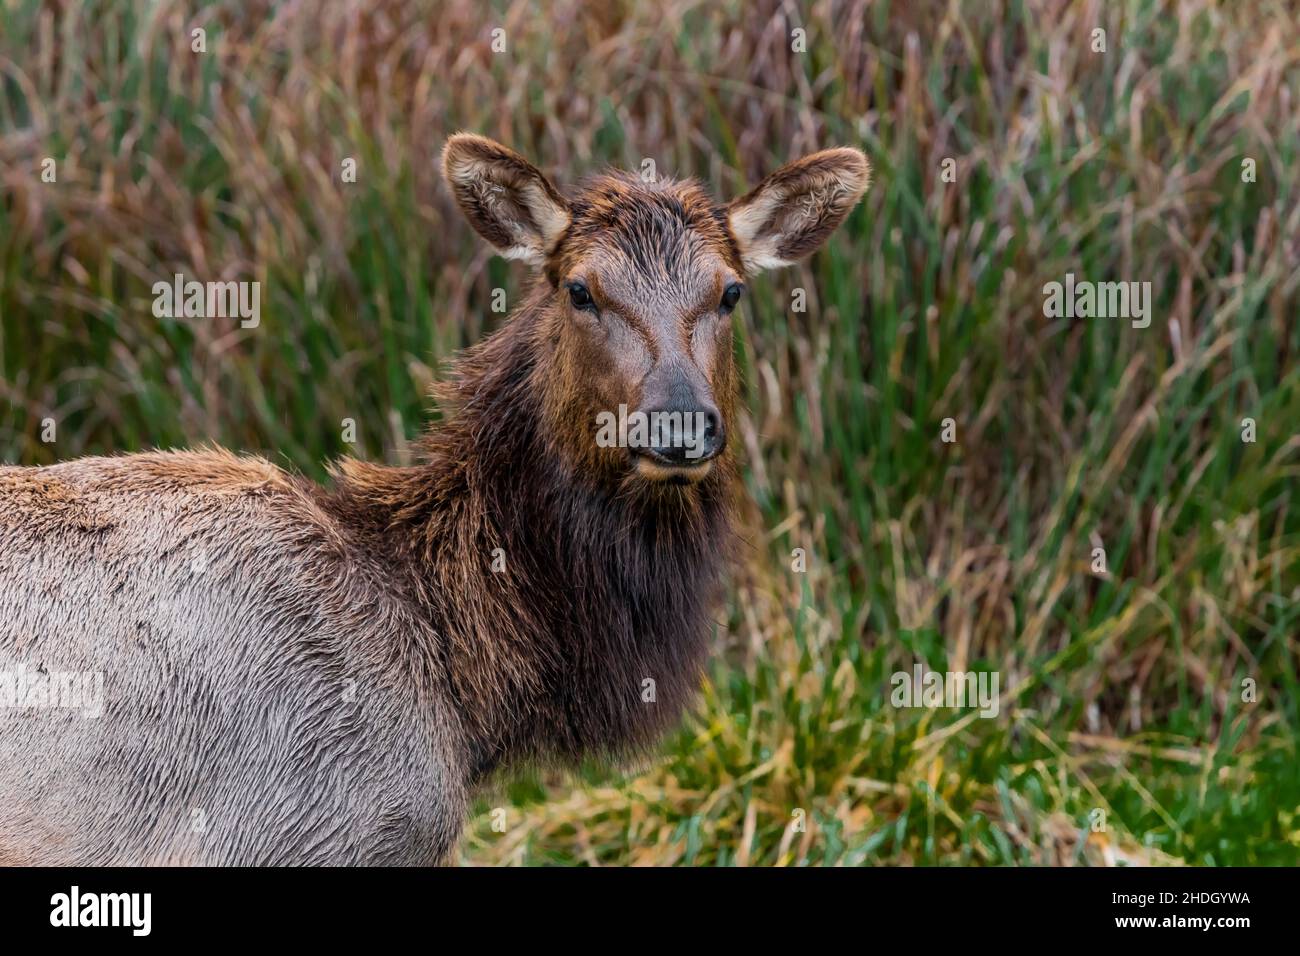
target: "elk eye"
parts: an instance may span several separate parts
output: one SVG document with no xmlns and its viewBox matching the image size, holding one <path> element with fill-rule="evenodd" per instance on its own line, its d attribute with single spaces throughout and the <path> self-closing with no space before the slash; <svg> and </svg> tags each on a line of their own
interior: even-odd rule
<svg viewBox="0 0 1300 956">
<path fill-rule="evenodd" d="M 728 285 L 725 290 L 720 305 L 720 309 L 724 314 L 732 311 L 738 302 L 743 292 L 743 285 L 734 281 Z"/>
<path fill-rule="evenodd" d="M 596 312 L 595 303 L 589 291 L 583 283 L 575 281 L 568 284 L 568 288 L 572 305 L 578 310 Z"/>
</svg>

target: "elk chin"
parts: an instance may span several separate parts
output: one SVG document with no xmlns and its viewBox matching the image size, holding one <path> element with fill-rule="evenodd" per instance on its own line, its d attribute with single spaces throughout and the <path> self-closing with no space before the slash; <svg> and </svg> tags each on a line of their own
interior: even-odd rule
<svg viewBox="0 0 1300 956">
<path fill-rule="evenodd" d="M 707 460 L 697 464 L 677 466 L 668 465 L 655 461 L 644 455 L 637 455 L 634 467 L 638 475 L 650 481 L 678 484 L 692 484 L 701 480 L 709 474 L 713 466 L 713 460 Z"/>
</svg>

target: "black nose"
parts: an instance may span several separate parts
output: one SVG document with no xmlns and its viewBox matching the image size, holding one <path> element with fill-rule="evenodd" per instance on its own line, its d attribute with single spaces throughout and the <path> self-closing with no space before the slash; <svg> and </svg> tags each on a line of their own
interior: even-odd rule
<svg viewBox="0 0 1300 956">
<path fill-rule="evenodd" d="M 718 409 L 711 404 L 697 402 L 680 402 L 646 412 L 649 422 L 649 441 L 647 450 L 650 456 L 664 463 L 676 466 L 687 466 L 699 464 L 716 457 L 725 447 L 725 432 Z"/>
</svg>

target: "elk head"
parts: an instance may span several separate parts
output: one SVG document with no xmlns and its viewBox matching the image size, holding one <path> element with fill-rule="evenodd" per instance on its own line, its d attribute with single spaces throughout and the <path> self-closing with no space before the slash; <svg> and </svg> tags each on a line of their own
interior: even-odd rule
<svg viewBox="0 0 1300 956">
<path fill-rule="evenodd" d="M 610 481 L 689 485 L 705 479 L 723 461 L 734 424 L 737 382 L 732 343 L 732 313 L 744 295 L 746 278 L 762 270 L 787 265 L 817 249 L 850 212 L 869 186 L 869 165 L 862 152 L 847 147 L 821 151 L 781 167 L 750 192 L 727 204 L 716 204 L 696 182 L 646 181 L 629 173 L 611 172 L 587 180 L 566 197 L 531 163 L 495 141 L 463 132 L 450 138 L 443 153 L 444 174 L 473 228 L 504 257 L 526 260 L 543 273 L 531 307 L 515 320 L 532 324 L 526 335 L 536 354 L 532 386 L 540 390 L 544 436 L 575 470 Z"/>
</svg>

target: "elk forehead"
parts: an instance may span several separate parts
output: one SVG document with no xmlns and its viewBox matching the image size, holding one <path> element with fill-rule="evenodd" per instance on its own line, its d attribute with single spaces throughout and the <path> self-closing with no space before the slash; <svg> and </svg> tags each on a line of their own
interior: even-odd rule
<svg viewBox="0 0 1300 956">
<path fill-rule="evenodd" d="M 712 281 L 711 268 L 740 269 L 739 256 L 726 225 L 726 213 L 694 182 L 662 181 L 648 184 L 629 174 L 613 173 L 589 181 L 570 202 L 571 224 L 553 256 L 553 277 L 562 280 L 566 273 L 586 263 L 593 266 L 606 260 L 640 288 L 697 281 Z"/>
<path fill-rule="evenodd" d="M 725 285 L 741 277 L 739 257 L 725 223 L 725 214 L 695 182 L 645 183 L 627 174 L 609 174 L 592 181 L 571 201 L 572 223 L 551 260 L 552 281 L 561 282 L 578 279 L 588 286 L 604 309 L 632 327 L 646 340 L 655 360 L 661 351 L 693 353 L 691 338 L 699 319 L 715 313 Z"/>
</svg>

